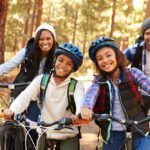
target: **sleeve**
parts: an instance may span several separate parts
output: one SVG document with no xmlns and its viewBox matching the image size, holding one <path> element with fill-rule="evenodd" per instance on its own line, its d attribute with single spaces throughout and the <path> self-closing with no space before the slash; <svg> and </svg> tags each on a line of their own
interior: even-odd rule
<svg viewBox="0 0 150 150">
<path fill-rule="evenodd" d="M 15 68 L 19 66 L 22 62 L 25 54 L 25 48 L 22 49 L 18 52 L 17 53 L 13 58 L 3 64 L 0 65 L 0 76 L 4 76 L 2 75 L 6 74 L 10 72 Z"/>
<path fill-rule="evenodd" d="M 28 107 L 31 100 L 37 100 L 40 98 L 38 97 L 40 93 L 40 86 L 41 80 L 43 75 L 38 75 L 40 76 L 37 76 L 25 90 L 21 92 L 21 93 L 14 101 L 11 105 L 9 109 L 15 112 L 16 113 L 21 113 Z"/>
<path fill-rule="evenodd" d="M 99 95 L 99 83 L 98 85 L 95 81 L 96 78 L 95 78 L 92 83 L 92 84 L 88 89 L 83 100 L 83 103 L 82 108 L 84 106 L 88 106 L 92 111 L 93 109 L 93 108 Z"/>
<path fill-rule="evenodd" d="M 76 85 L 76 87 L 74 93 L 74 98 L 76 106 L 76 113 L 77 115 L 80 111 L 83 101 L 83 100 L 85 93 L 85 89 L 83 83 L 78 81 Z"/>
<path fill-rule="evenodd" d="M 136 68 L 131 68 L 130 71 L 131 75 L 133 78 L 136 84 L 142 89 L 150 94 L 150 78 L 143 73 L 143 72 Z"/>
<path fill-rule="evenodd" d="M 134 45 L 133 45 L 130 47 L 124 50 L 123 52 L 126 56 L 130 63 L 132 62 L 135 56 L 137 46 L 136 45 L 135 43 Z"/>
</svg>

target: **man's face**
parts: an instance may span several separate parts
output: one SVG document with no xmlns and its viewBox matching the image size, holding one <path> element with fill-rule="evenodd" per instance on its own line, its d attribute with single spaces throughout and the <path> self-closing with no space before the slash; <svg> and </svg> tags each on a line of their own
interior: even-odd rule
<svg viewBox="0 0 150 150">
<path fill-rule="evenodd" d="M 150 29 L 149 27 L 146 31 L 145 29 L 144 35 L 144 39 L 146 43 L 146 47 L 149 51 L 150 49 Z"/>
</svg>

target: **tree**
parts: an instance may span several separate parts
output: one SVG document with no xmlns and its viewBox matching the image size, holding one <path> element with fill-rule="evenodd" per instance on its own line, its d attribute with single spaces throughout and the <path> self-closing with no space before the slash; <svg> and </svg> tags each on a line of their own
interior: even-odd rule
<svg viewBox="0 0 150 150">
<path fill-rule="evenodd" d="M 110 35 L 108 36 L 113 37 L 113 33 L 114 29 L 115 18 L 116 6 L 116 0 L 113 0 L 113 8 L 112 15 L 111 28 Z"/>
<path fill-rule="evenodd" d="M 150 18 L 150 0 L 148 0 L 147 5 L 145 17 L 146 20 L 149 16 Z"/>
<path fill-rule="evenodd" d="M 4 34 L 5 30 L 6 18 L 7 14 L 8 2 L 10 0 L 0 0 L 0 63 L 3 63 L 4 61 L 4 56 L 5 46 L 4 41 L 5 35 Z"/>
<path fill-rule="evenodd" d="M 31 25 L 30 32 L 30 36 L 29 36 L 31 39 L 33 31 L 34 27 L 35 18 L 36 10 L 37 7 L 36 6 L 37 1 L 36 3 L 37 0 L 35 0 L 34 3 L 33 11 L 32 16 L 31 24 L 30 27 Z"/>
<path fill-rule="evenodd" d="M 36 28 L 41 24 L 42 12 L 42 10 L 43 0 L 38 0 L 38 6 L 37 11 L 36 24 Z"/>
<path fill-rule="evenodd" d="M 22 42 L 22 48 L 25 46 L 27 38 L 28 29 L 28 25 L 30 14 L 31 5 L 28 5 L 27 9 L 25 22 L 24 26 L 24 30 Z M 31 0 L 28 0 L 28 3 L 31 4 Z"/>
<path fill-rule="evenodd" d="M 78 13 L 79 13 L 78 8 L 75 12 L 74 21 L 73 34 L 73 36 L 72 43 L 75 44 L 75 40 L 77 27 Z"/>
</svg>

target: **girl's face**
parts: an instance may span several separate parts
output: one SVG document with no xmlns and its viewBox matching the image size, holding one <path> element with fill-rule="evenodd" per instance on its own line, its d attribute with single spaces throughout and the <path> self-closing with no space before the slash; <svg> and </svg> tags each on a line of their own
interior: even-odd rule
<svg viewBox="0 0 150 150">
<path fill-rule="evenodd" d="M 74 63 L 71 58 L 63 54 L 59 54 L 56 60 L 55 67 L 56 76 L 64 77 L 71 73 L 71 71 L 72 71 L 74 67 Z"/>
<path fill-rule="evenodd" d="M 96 58 L 97 63 L 100 69 L 101 70 L 106 72 L 110 72 L 114 70 L 117 66 L 116 56 L 114 50 L 112 48 L 108 47 L 104 47 L 102 48 L 97 51 L 95 56 Z"/>
<path fill-rule="evenodd" d="M 47 30 L 43 30 L 40 35 L 39 42 L 39 47 L 41 50 L 43 54 L 47 55 L 50 50 L 52 49 L 53 45 L 53 37 L 51 33 Z"/>
</svg>

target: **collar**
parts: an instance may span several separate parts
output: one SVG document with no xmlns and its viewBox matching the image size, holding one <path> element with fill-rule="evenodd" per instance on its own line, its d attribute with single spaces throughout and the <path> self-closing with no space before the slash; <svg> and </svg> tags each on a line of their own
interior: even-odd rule
<svg viewBox="0 0 150 150">
<path fill-rule="evenodd" d="M 124 67 L 120 67 L 119 70 L 119 79 L 118 77 L 119 82 L 123 83 L 124 82 L 129 82 L 130 81 L 126 72 L 126 69 Z M 99 81 L 97 82 L 102 83 L 106 83 L 108 80 L 108 78 L 103 76 L 99 76 Z"/>
<path fill-rule="evenodd" d="M 52 73 L 50 81 L 52 84 L 58 87 L 69 84 L 71 80 L 71 76 L 69 76 L 63 81 L 59 84 L 57 85 L 55 82 L 54 77 L 54 73 Z"/>
</svg>

